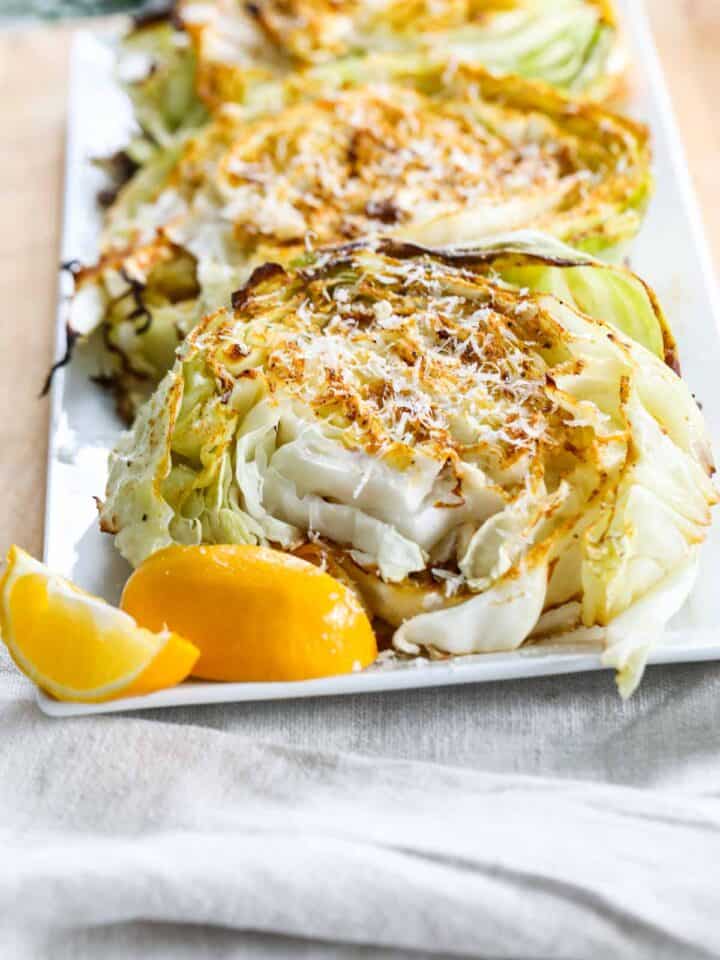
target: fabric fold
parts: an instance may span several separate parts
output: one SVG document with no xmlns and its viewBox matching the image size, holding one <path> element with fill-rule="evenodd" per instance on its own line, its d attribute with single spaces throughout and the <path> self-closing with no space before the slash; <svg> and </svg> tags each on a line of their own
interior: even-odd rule
<svg viewBox="0 0 720 960">
<path fill-rule="evenodd" d="M 41 717 L 30 704 L 15 703 L 4 707 L 0 760 L 0 917 L 17 928 L 47 931 L 138 922 L 202 925 L 368 947 L 494 958 L 686 958 L 719 955 L 720 933 L 715 920 L 720 872 L 720 807 L 714 799 L 670 791 L 654 791 L 520 776 L 484 774 L 447 766 L 273 746 L 240 735 L 187 726 L 116 717 L 57 722 Z"/>
</svg>

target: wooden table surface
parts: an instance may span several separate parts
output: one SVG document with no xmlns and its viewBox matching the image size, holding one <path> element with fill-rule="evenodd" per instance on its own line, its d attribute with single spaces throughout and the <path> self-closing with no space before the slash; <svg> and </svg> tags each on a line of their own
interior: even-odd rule
<svg viewBox="0 0 720 960">
<path fill-rule="evenodd" d="M 69 41 L 73 26 L 31 27 L 0 32 L 0 101 L 3 105 L 0 135 L 0 316 L 0 552 L 15 541 L 38 556 L 42 545 L 48 403 L 37 395 L 51 360 L 56 293 Z M 716 198 L 720 181 L 720 126 L 714 104 L 720 86 L 720 0 L 646 0 L 716 259 L 720 259 L 720 204 Z"/>
</svg>

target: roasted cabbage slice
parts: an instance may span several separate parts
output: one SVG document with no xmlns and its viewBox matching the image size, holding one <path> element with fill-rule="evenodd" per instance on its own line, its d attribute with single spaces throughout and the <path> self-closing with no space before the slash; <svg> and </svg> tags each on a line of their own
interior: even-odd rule
<svg viewBox="0 0 720 960">
<path fill-rule="evenodd" d="M 404 654 L 452 655 L 515 649 L 530 639 L 583 626 L 606 638 L 608 662 L 617 666 L 622 693 L 629 693 L 640 678 L 647 651 L 686 596 L 716 498 L 709 447 L 699 410 L 684 382 L 659 358 L 599 317 L 585 314 L 550 294 L 525 291 L 495 282 L 473 267 L 470 251 L 427 254 L 392 240 L 374 248 L 358 243 L 315 256 L 290 273 L 278 264 L 263 265 L 233 297 L 233 307 L 208 316 L 186 339 L 178 360 L 113 453 L 101 522 L 133 565 L 169 543 L 266 543 L 315 558 L 353 582 L 371 612 L 394 630 L 394 646 Z"/>
<path fill-rule="evenodd" d="M 623 89 L 624 59 L 618 39 L 618 23 L 609 0 L 455 0 L 439 5 L 428 0 L 335 3 L 330 0 L 267 0 L 252 4 L 234 0 L 187 0 L 170 6 L 165 15 L 152 12 L 138 18 L 120 48 L 120 75 L 134 104 L 139 131 L 126 150 L 132 162 L 143 165 L 172 138 L 204 123 L 208 112 L 227 102 L 243 103 L 258 87 L 325 64 L 337 64 L 340 70 L 352 69 L 354 59 L 373 53 L 441 53 L 459 61 L 482 65 L 493 71 L 539 79 L 565 91 L 585 94 L 600 100 L 617 96 Z"/>
<path fill-rule="evenodd" d="M 617 19 L 609 0 L 449 0 L 439 4 L 429 0 L 352 0 L 341 4 L 329 0 L 260 0 L 251 4 L 232 0 L 185 0 L 178 5 L 175 18 L 191 37 L 198 66 L 197 90 L 210 106 L 229 101 L 242 102 L 256 84 L 283 78 L 292 71 L 378 52 L 433 54 L 439 50 L 458 61 L 482 65 L 494 71 L 542 80 L 564 90 L 605 98 L 617 94 L 622 85 L 624 60 L 619 48 Z"/>
<path fill-rule="evenodd" d="M 255 266 L 269 259 L 287 264 L 310 243 L 319 246 L 380 232 L 431 245 L 466 242 L 505 229 L 537 227 L 587 251 L 609 253 L 637 231 L 651 187 L 650 154 L 645 128 L 589 102 L 575 102 L 547 87 L 516 78 L 499 78 L 479 68 L 441 66 L 425 60 L 379 57 L 356 62 L 353 76 L 333 73 L 264 88 L 251 106 L 226 108 L 210 125 L 183 142 L 175 140 L 128 183 L 109 213 L 101 261 L 80 273 L 71 326 L 84 334 L 104 320 L 106 342 L 119 360 L 120 382 L 159 378 L 171 362 L 175 345 L 203 313 L 222 304 Z"/>
</svg>

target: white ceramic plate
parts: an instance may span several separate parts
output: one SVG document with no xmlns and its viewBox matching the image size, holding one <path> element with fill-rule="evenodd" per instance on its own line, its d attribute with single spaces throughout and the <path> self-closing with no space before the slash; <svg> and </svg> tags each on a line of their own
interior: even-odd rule
<svg viewBox="0 0 720 960">
<path fill-rule="evenodd" d="M 632 248 L 632 267 L 654 286 L 668 314 L 678 340 L 684 374 L 703 407 L 717 452 L 720 438 L 720 326 L 720 314 L 710 258 L 679 137 L 641 0 L 625 0 L 624 11 L 635 76 L 630 113 L 650 124 L 654 136 L 657 188 L 643 231 Z M 53 385 L 46 518 L 45 560 L 50 567 L 114 603 L 130 570 L 114 550 L 110 538 L 99 533 L 93 496 L 103 494 L 107 452 L 121 430 L 109 398 L 87 380 L 97 368 L 95 359 L 82 349 L 73 364 L 58 373 Z M 555 644 L 443 662 L 394 663 L 345 676 L 298 683 L 231 684 L 191 682 L 155 694 L 98 705 L 61 704 L 38 692 L 39 705 L 48 715 L 63 716 L 176 705 L 343 694 L 510 679 L 601 669 L 599 651 L 586 647 Z M 90 34 L 79 34 L 73 51 L 62 259 L 93 260 L 99 224 L 95 198 L 103 177 L 89 162 L 91 157 L 106 154 L 124 144 L 131 120 L 130 107 L 112 79 L 113 42 Z M 716 587 L 720 564 L 720 526 L 716 525 L 704 550 L 699 579 L 690 600 L 674 620 L 665 642 L 651 654 L 651 664 L 720 659 L 720 592 Z M 57 352 L 65 350 L 64 309 L 61 301 L 58 322 Z M 60 297 L 67 295 L 64 279 Z"/>
</svg>

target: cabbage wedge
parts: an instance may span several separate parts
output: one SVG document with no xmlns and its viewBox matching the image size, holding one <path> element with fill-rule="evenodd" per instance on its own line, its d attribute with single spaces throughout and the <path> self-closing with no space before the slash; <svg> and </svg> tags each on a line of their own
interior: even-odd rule
<svg viewBox="0 0 720 960">
<path fill-rule="evenodd" d="M 199 132 L 162 150 L 128 183 L 109 212 L 100 262 L 80 272 L 70 326 L 83 335 L 100 325 L 114 359 L 109 371 L 126 397 L 147 380 L 152 386 L 171 364 L 176 344 L 204 313 L 226 303 L 231 290 L 241 285 L 255 266 L 268 260 L 289 264 L 309 244 L 319 246 L 370 235 L 390 235 L 431 246 L 474 241 L 501 231 L 533 227 L 592 253 L 612 254 L 636 233 L 651 189 L 650 154 L 646 128 L 590 102 L 575 102 L 547 87 L 515 78 L 499 78 L 475 66 L 453 68 L 417 58 L 378 57 L 355 62 L 352 74 L 332 73 L 264 87 L 250 106 L 227 108 Z"/>
<path fill-rule="evenodd" d="M 155 39 L 157 49 L 152 71 L 163 75 L 169 62 L 175 70 L 179 51 L 184 51 L 186 67 L 185 85 L 193 85 L 199 98 L 213 108 L 224 102 L 242 102 L 257 85 L 284 79 L 291 73 L 376 53 L 446 53 L 456 61 L 480 65 L 496 72 L 541 80 L 563 90 L 602 99 L 617 96 L 623 88 L 624 57 L 621 48 L 617 18 L 609 0 L 447 0 L 440 5 L 426 0 L 353 0 L 339 4 L 330 0 L 260 0 L 251 4 L 230 0 L 183 0 L 175 6 L 171 23 L 144 25 L 127 38 L 131 47 L 140 33 L 145 51 L 150 52 Z M 148 70 L 145 89 L 139 84 L 140 97 L 161 116 L 166 112 L 156 93 L 161 83 L 153 84 Z M 176 75 L 167 91 L 176 103 L 184 81 Z"/>
<path fill-rule="evenodd" d="M 610 0 L 453 0 L 441 6 L 425 1 L 386 0 L 382 3 L 300 0 L 246 4 L 236 0 L 185 0 L 160 9 L 152 8 L 138 15 L 118 50 L 118 75 L 133 104 L 138 131 L 124 150 L 102 163 L 112 180 L 101 196 L 106 205 L 135 169 L 144 166 L 175 141 L 206 123 L 210 114 L 226 103 L 244 103 L 271 85 L 302 73 L 320 80 L 326 66 L 341 75 L 357 70 L 357 61 L 376 53 L 450 57 L 451 61 L 482 65 L 495 72 L 542 80 L 564 91 L 603 100 L 617 99 L 624 88 L 625 59 L 619 39 L 618 22 Z"/>
<path fill-rule="evenodd" d="M 425 251 L 388 239 L 377 245 L 358 243 L 313 255 L 295 271 L 266 263 L 233 295 L 233 306 L 210 315 L 186 338 L 177 361 L 113 453 L 100 522 L 132 565 L 171 543 L 265 543 L 321 562 L 353 584 L 371 613 L 393 631 L 393 644 L 401 655 L 442 657 L 514 649 L 540 638 L 588 627 L 604 638 L 624 696 L 639 682 L 648 650 L 687 595 L 716 496 L 710 451 L 701 415 L 687 387 L 662 359 L 612 326 L 612 296 L 597 316 L 581 312 L 571 301 L 509 284 L 488 274 L 488 250 Z M 518 251 L 513 269 L 538 269 Z"/>
</svg>

